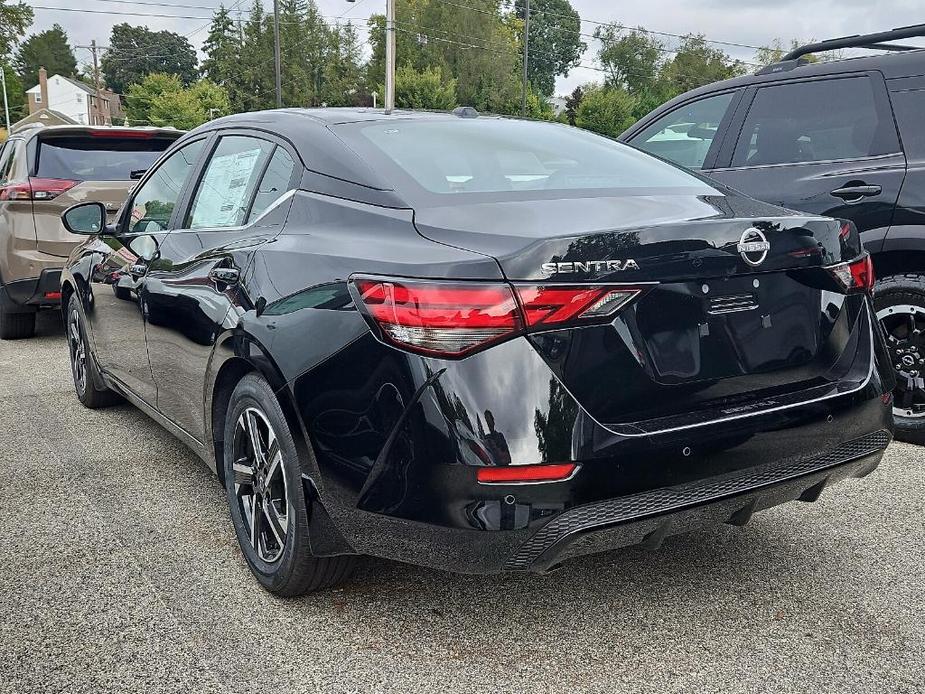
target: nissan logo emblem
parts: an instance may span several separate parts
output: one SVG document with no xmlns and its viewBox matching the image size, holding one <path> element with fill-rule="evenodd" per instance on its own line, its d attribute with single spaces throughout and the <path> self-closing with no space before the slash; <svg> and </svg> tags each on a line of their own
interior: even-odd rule
<svg viewBox="0 0 925 694">
<path fill-rule="evenodd" d="M 751 266 L 756 267 L 762 264 L 766 258 L 770 249 L 770 244 L 763 232 L 753 227 L 748 229 L 743 233 L 737 246 L 737 250 L 745 262 Z"/>
</svg>

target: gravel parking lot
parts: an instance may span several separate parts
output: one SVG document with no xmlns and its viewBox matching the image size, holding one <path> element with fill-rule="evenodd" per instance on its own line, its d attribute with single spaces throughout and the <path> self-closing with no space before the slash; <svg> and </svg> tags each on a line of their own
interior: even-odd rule
<svg viewBox="0 0 925 694">
<path fill-rule="evenodd" d="M 41 316 L 37 339 L 0 343 L 0 472 L 4 481 L 0 507 L 0 691 L 5 692 L 309 692 L 589 691 L 598 692 L 919 692 L 925 690 L 925 512 L 925 449 L 895 443 L 874 475 L 830 488 L 816 504 L 795 503 L 760 514 L 744 529 L 725 527 L 669 539 L 659 552 L 626 551 L 574 561 L 550 576 L 465 577 L 370 559 L 348 587 L 291 601 L 271 597 L 252 580 L 235 541 L 219 482 L 191 453 L 137 410 L 127 406 L 96 412 L 83 409 L 73 396 L 62 329 L 54 314 Z"/>
</svg>

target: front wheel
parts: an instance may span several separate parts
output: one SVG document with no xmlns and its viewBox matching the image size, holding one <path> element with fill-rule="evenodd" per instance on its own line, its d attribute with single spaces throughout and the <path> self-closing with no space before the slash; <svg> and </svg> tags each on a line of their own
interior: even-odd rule
<svg viewBox="0 0 925 694">
<path fill-rule="evenodd" d="M 291 597 L 336 585 L 348 577 L 356 564 L 355 556 L 315 557 L 311 555 L 308 530 L 308 510 L 301 478 L 302 469 L 288 423 L 269 384 L 258 374 L 247 374 L 232 393 L 224 428 L 224 468 L 226 491 L 233 525 L 244 556 L 254 576 L 267 590 L 280 596 Z"/>
<path fill-rule="evenodd" d="M 886 276 L 877 282 L 874 304 L 877 317 L 884 330 L 891 359 L 896 373 L 897 383 L 894 393 L 894 404 L 893 409 L 897 439 L 918 444 L 925 444 L 925 275 L 913 274 Z"/>
<path fill-rule="evenodd" d="M 121 396 L 106 387 L 98 388 L 96 384 L 101 382 L 89 345 L 78 298 L 75 292 L 70 297 L 67 308 L 66 328 L 73 381 L 78 399 L 87 408 L 94 409 L 111 406 L 122 402 Z"/>
</svg>

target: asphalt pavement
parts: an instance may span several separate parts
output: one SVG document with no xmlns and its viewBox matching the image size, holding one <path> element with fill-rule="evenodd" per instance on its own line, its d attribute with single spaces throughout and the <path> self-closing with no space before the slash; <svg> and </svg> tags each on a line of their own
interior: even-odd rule
<svg viewBox="0 0 925 694">
<path fill-rule="evenodd" d="M 368 559 L 347 587 L 286 601 L 263 592 L 248 572 L 229 522 L 223 491 L 211 472 L 175 439 L 130 405 L 97 412 L 83 409 L 73 395 L 63 331 L 55 315 L 41 315 L 36 339 L 0 343 L 0 692 L 683 692 L 893 693 L 925 691 L 925 449 L 894 443 L 876 473 L 829 488 L 815 504 L 793 503 L 757 514 L 745 528 L 726 526 L 668 539 L 659 551 L 630 550 L 576 560 L 551 575 L 463 576 Z"/>
</svg>

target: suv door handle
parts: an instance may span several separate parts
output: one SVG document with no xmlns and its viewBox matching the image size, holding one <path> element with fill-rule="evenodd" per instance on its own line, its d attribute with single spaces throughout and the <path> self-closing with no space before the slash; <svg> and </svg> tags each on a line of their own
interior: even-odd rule
<svg viewBox="0 0 925 694">
<path fill-rule="evenodd" d="M 873 185 L 860 184 L 856 185 L 850 185 L 831 191 L 831 195 L 849 201 L 858 201 L 865 197 L 873 197 L 881 194 L 883 188 L 879 185 Z"/>
<path fill-rule="evenodd" d="M 231 268 L 215 267 L 209 273 L 209 278 L 218 284 L 231 285 L 236 284 L 239 279 L 239 271 L 235 268 Z"/>
</svg>

